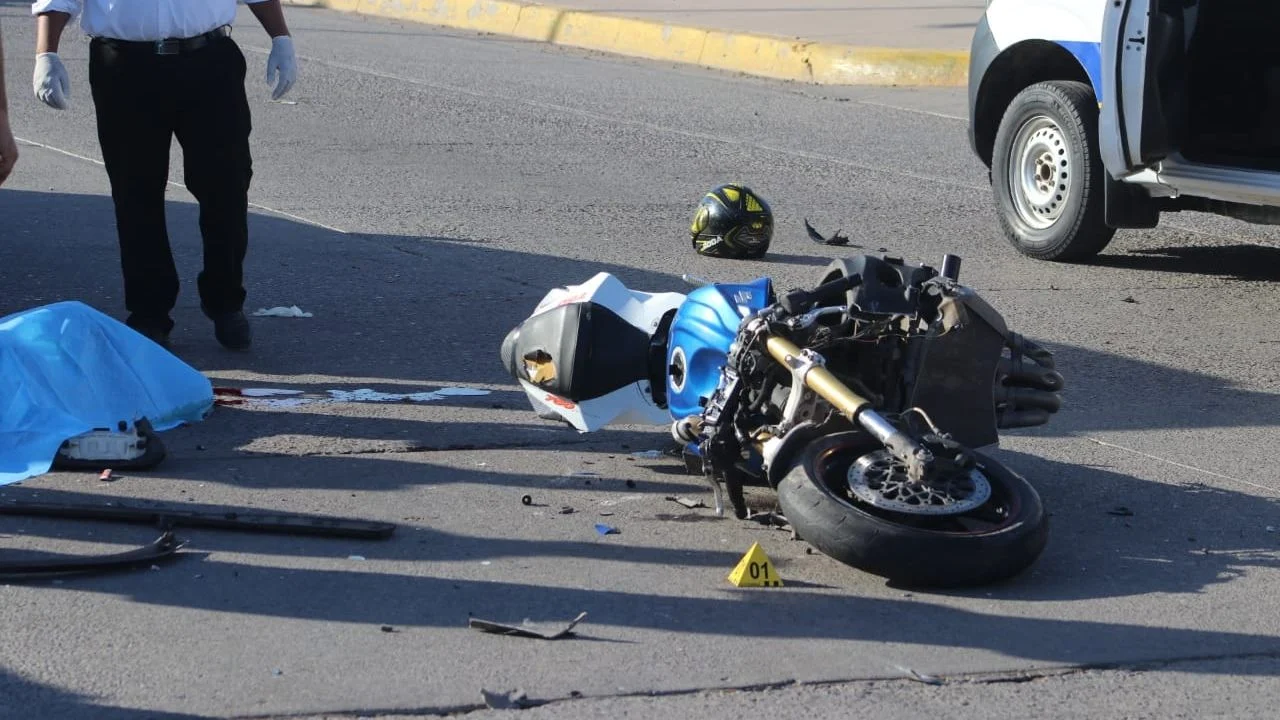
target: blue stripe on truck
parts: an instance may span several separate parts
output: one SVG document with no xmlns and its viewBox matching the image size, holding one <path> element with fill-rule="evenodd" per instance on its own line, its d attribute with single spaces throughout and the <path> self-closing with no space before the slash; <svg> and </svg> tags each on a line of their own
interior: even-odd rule
<svg viewBox="0 0 1280 720">
<path fill-rule="evenodd" d="M 1063 41 L 1056 41 L 1061 46 L 1067 50 L 1079 61 L 1086 72 L 1094 89 L 1095 95 L 1099 103 L 1103 102 L 1101 56 L 1101 44 L 1097 42 Z"/>
</svg>

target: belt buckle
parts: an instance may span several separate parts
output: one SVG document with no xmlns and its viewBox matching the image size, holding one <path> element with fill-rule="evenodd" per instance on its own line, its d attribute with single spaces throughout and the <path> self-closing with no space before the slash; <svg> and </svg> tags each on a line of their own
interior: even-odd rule
<svg viewBox="0 0 1280 720">
<path fill-rule="evenodd" d="M 170 38 L 153 42 L 156 54 L 161 55 L 177 55 L 180 51 L 180 40 Z"/>
</svg>

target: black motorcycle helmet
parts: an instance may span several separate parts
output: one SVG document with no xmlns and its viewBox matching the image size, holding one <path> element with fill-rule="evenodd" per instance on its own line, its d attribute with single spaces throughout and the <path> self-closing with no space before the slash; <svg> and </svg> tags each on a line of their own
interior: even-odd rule
<svg viewBox="0 0 1280 720">
<path fill-rule="evenodd" d="M 764 256 L 770 247 L 773 233 L 773 216 L 769 204 L 745 185 L 731 183 L 720 186 L 704 195 L 697 208 L 690 229 L 693 248 L 699 254 L 710 257 L 737 259 L 756 259 Z"/>
</svg>

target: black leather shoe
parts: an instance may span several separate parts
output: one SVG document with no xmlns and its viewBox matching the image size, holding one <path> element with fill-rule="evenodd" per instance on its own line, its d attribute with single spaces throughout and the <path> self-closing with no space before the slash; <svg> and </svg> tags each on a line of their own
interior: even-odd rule
<svg viewBox="0 0 1280 720">
<path fill-rule="evenodd" d="M 167 350 L 171 349 L 170 344 L 170 331 L 158 322 L 152 322 L 131 317 L 125 323 L 131 328 Z"/>
<path fill-rule="evenodd" d="M 215 336 L 219 343 L 229 349 L 242 351 L 250 348 L 252 340 L 252 332 L 248 319 L 242 311 L 236 311 L 211 316 L 215 326 Z"/>
</svg>

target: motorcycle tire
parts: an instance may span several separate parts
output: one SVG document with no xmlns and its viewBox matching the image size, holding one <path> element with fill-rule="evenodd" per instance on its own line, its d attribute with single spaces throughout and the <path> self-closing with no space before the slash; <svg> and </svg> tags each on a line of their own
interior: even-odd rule
<svg viewBox="0 0 1280 720">
<path fill-rule="evenodd" d="M 1034 563 L 1048 542 L 1048 519 L 1037 491 L 1023 478 L 983 453 L 973 451 L 992 489 L 991 499 L 978 508 L 962 515 L 934 516 L 901 513 L 874 507 L 852 499 L 848 490 L 847 469 L 863 455 L 881 449 L 883 445 L 862 431 L 850 431 L 823 436 L 804 447 L 776 490 L 782 511 L 799 536 L 822 553 L 848 565 L 885 578 L 898 586 L 924 588 L 949 588 L 989 584 L 1014 577 Z"/>
</svg>

